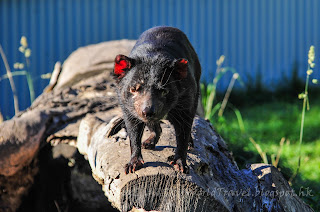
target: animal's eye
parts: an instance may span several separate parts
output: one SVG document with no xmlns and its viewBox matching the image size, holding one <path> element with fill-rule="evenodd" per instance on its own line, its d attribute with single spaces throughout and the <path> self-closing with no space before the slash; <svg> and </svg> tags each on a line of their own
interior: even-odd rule
<svg viewBox="0 0 320 212">
<path fill-rule="evenodd" d="M 135 87 L 131 87 L 130 90 L 131 94 L 132 93 L 138 92 L 137 91 Z"/>
<path fill-rule="evenodd" d="M 137 90 L 138 92 L 141 86 L 142 85 L 138 84 L 135 86 L 130 88 L 130 92 L 133 93 L 137 92 Z"/>
<path fill-rule="evenodd" d="M 161 95 L 164 96 L 166 96 L 169 92 L 169 90 L 168 89 L 164 89 L 164 91 L 163 89 Z"/>
</svg>

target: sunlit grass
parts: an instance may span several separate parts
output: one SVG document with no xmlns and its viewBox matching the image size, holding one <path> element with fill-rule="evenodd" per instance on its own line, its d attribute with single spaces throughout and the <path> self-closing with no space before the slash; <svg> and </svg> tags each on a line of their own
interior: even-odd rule
<svg viewBox="0 0 320 212">
<path fill-rule="evenodd" d="M 248 135 L 250 135 L 267 155 L 269 164 L 271 155 L 277 154 L 279 147 L 279 143 L 282 137 L 286 137 L 281 154 L 279 168 L 288 181 L 297 168 L 297 162 L 299 158 L 299 133 L 301 121 L 301 101 L 298 100 L 292 103 L 277 101 L 238 108 L 241 112 L 247 135 L 243 134 L 239 127 L 238 121 L 233 111 L 229 110 L 226 111 L 223 119 L 215 119 L 211 120 L 214 126 L 228 144 L 229 150 L 233 152 L 235 158 L 241 168 L 245 168 L 245 164 L 263 162 L 256 149 L 253 144 L 249 141 Z M 291 184 L 297 192 L 301 186 L 308 187 L 312 190 L 313 197 L 302 197 L 307 203 L 311 204 L 314 209 L 320 209 L 320 138 L 320 98 L 311 98 L 310 105 L 311 110 L 306 112 L 304 127 L 304 141 L 301 146 L 301 165 L 299 173 L 296 180 Z"/>
</svg>

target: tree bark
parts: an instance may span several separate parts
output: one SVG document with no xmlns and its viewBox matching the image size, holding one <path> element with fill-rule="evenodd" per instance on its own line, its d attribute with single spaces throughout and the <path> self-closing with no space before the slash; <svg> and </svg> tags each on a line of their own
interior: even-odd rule
<svg viewBox="0 0 320 212">
<path fill-rule="evenodd" d="M 116 116 L 108 124 L 94 117 L 87 117 L 81 121 L 77 143 L 79 151 L 87 156 L 89 162 L 96 180 L 101 184 L 106 195 L 115 207 L 123 211 L 130 211 L 133 207 L 147 210 L 170 211 L 313 211 L 310 207 L 302 202 L 290 187 L 281 174 L 275 167 L 267 164 L 253 164 L 245 170 L 239 170 L 231 155 L 228 151 L 225 142 L 214 130 L 210 123 L 199 117 L 195 118 L 192 130 L 192 136 L 194 140 L 194 148 L 188 152 L 187 163 L 190 169 L 189 174 L 183 174 L 175 171 L 168 163 L 173 156 L 176 148 L 174 130 L 170 123 L 165 121 L 161 125 L 163 132 L 155 150 L 144 150 L 143 155 L 145 162 L 144 167 L 133 174 L 125 175 L 123 166 L 128 162 L 130 155 L 129 141 L 124 129 L 120 129 L 118 124 L 122 122 L 121 117 Z M 145 130 L 144 137 L 148 138 L 148 132 Z"/>
<path fill-rule="evenodd" d="M 194 148 L 188 151 L 187 164 L 190 169 L 188 174 L 177 173 L 167 162 L 173 157 L 176 146 L 174 127 L 165 120 L 161 125 L 163 133 L 155 150 L 142 150 L 145 162 L 144 167 L 133 174 L 124 175 L 124 165 L 129 161 L 130 155 L 129 141 L 123 125 L 122 114 L 117 101 L 112 74 L 109 66 L 103 62 L 103 56 L 99 56 L 94 64 L 77 62 L 79 67 L 84 67 L 78 75 L 76 69 L 67 71 L 75 73 L 69 80 L 59 83 L 60 78 L 65 79 L 64 67 L 78 67 L 66 65 L 70 59 L 64 63 L 58 81 L 52 83 L 52 87 L 35 100 L 30 108 L 16 115 L 13 119 L 3 122 L 0 127 L 0 211 L 16 211 L 21 203 L 23 196 L 27 195 L 43 160 L 39 157 L 48 142 L 53 146 L 63 143 L 77 148 L 89 162 L 94 179 L 100 183 L 105 195 L 116 209 L 123 211 L 128 211 L 134 208 L 142 208 L 146 210 L 171 211 L 313 211 L 294 192 L 277 169 L 267 164 L 252 164 L 246 169 L 240 170 L 230 154 L 224 141 L 217 133 L 209 122 L 197 116 L 194 120 L 192 131 L 192 136 L 194 140 Z M 65 198 L 77 196 L 79 202 L 84 201 L 88 202 L 88 195 L 84 198 L 80 197 L 81 192 L 88 192 L 80 179 L 84 178 L 80 173 L 71 174 L 67 188 L 72 190 L 74 194 L 70 195 L 66 192 Z M 101 47 L 97 45 L 96 52 L 90 56 L 96 58 Z M 69 202 L 65 200 L 56 200 L 57 208 L 62 208 L 60 202 Z M 95 68 L 97 64 L 105 64 L 99 71 Z M 143 137 L 147 137 L 149 132 L 146 130 Z M 128 48 L 120 53 L 129 52 Z M 72 182 L 73 177 L 78 180 Z"/>
</svg>

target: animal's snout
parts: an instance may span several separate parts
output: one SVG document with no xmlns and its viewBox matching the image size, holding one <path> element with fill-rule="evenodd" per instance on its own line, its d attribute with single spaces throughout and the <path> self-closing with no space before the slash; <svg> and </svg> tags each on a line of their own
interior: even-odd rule
<svg viewBox="0 0 320 212">
<path fill-rule="evenodd" d="M 142 111 L 143 116 L 146 118 L 150 118 L 154 116 L 155 114 L 155 109 L 152 105 L 151 107 L 145 107 Z"/>
</svg>

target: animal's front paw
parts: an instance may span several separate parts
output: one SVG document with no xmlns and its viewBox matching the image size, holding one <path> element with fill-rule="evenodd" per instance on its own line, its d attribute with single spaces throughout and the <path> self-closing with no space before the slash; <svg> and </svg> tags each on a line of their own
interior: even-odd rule
<svg viewBox="0 0 320 212">
<path fill-rule="evenodd" d="M 125 165 L 125 174 L 132 173 L 133 173 L 137 170 L 141 168 L 142 168 L 142 167 L 144 163 L 143 159 L 141 158 L 143 157 L 133 157 L 130 161 L 130 162 Z"/>
<path fill-rule="evenodd" d="M 178 157 L 177 158 L 175 157 L 170 163 L 170 165 L 174 165 L 173 166 L 176 171 L 181 171 L 183 173 L 188 173 L 188 171 L 189 171 L 187 166 L 186 164 L 186 160 Z"/>
</svg>

